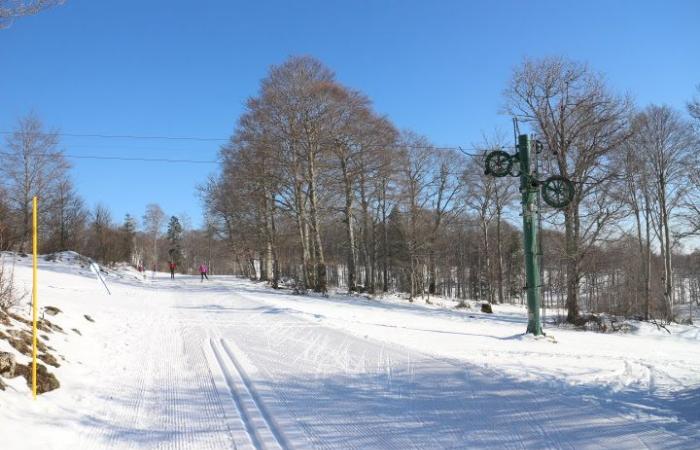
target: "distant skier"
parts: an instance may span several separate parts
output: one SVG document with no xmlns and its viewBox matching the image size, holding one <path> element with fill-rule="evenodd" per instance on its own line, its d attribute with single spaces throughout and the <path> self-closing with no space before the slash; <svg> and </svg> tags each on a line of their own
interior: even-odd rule
<svg viewBox="0 0 700 450">
<path fill-rule="evenodd" d="M 199 269 L 201 277 L 201 282 L 203 282 L 205 278 L 208 280 L 207 271 L 208 273 L 208 267 L 203 262 L 201 265 L 200 263 Z"/>
<path fill-rule="evenodd" d="M 170 262 L 169 265 L 169 267 L 171 275 L 171 279 L 174 279 L 175 277 L 176 264 L 174 262 Z"/>
</svg>

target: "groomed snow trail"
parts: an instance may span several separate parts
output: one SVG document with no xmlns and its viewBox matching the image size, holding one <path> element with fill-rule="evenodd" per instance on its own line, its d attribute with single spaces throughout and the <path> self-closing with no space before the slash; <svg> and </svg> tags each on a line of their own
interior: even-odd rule
<svg viewBox="0 0 700 450">
<path fill-rule="evenodd" d="M 396 343 L 382 342 L 324 325 L 318 316 L 301 315 L 275 300 L 282 294 L 230 278 L 203 283 L 192 277 L 180 277 L 174 281 L 158 279 L 148 283 L 114 283 L 114 293 L 96 323 L 109 320 L 110 328 L 90 338 L 100 351 L 88 362 L 93 378 L 82 381 L 85 390 L 74 404 L 67 405 L 55 426 L 72 431 L 74 438 L 52 443 L 51 449 L 285 449 L 290 448 L 359 449 L 493 448 L 498 449 L 549 448 L 682 449 L 700 447 L 697 423 L 671 420 L 632 402 L 550 388 L 542 384 L 513 380 L 495 370 L 479 368 L 460 361 L 415 351 Z"/>
<path fill-rule="evenodd" d="M 551 392 L 542 386 L 506 380 L 498 373 L 469 366 L 462 363 L 351 335 L 302 318 L 274 304 L 274 294 L 265 294 L 243 283 L 235 288 L 211 287 L 210 302 L 203 304 L 192 296 L 177 308 L 188 313 L 188 327 L 217 337 L 245 381 L 241 384 L 254 386 L 253 404 L 264 407 L 262 429 L 284 439 L 268 440 L 275 445 L 293 448 L 546 448 L 687 448 L 699 442 L 667 431 L 652 419 L 642 417 L 632 409 L 622 414 L 619 408 L 599 403 L 602 399 L 588 399 Z"/>
</svg>

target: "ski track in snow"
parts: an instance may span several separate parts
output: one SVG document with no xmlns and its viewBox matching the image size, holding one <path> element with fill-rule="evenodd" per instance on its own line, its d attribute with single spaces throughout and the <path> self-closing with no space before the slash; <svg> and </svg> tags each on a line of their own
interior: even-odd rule
<svg viewBox="0 0 700 450">
<path fill-rule="evenodd" d="M 197 448 L 205 450 L 234 448 L 232 436 L 225 422 L 221 420 L 224 415 L 204 354 L 199 343 L 202 338 L 182 326 L 177 314 L 173 314 L 166 305 L 174 299 L 155 295 L 145 295 L 144 301 L 158 302 L 166 308 L 153 311 L 139 320 L 145 326 L 141 329 L 130 327 L 124 336 L 134 350 L 124 355 L 129 360 L 120 360 L 118 365 L 128 367 L 130 374 L 125 374 L 132 382 L 110 384 L 104 387 L 98 384 L 95 393 L 102 401 L 103 409 L 98 413 L 85 419 L 88 425 L 78 448 L 177 449 Z M 109 367 L 110 352 L 105 352 L 105 365 Z"/>
<path fill-rule="evenodd" d="M 497 372 L 466 366 L 461 362 L 425 355 L 396 346 L 359 338 L 286 314 L 277 308 L 231 292 L 225 299 L 227 306 L 214 307 L 235 311 L 232 322 L 224 330 L 246 354 L 246 359 L 264 370 L 257 370 L 255 384 L 267 394 L 263 401 L 270 404 L 271 414 L 301 428 L 300 441 L 289 440 L 291 447 L 344 448 L 426 448 L 457 447 L 526 448 L 537 445 L 547 448 L 575 448 L 584 445 L 589 448 L 641 448 L 652 447 L 683 448 L 692 442 L 649 424 L 636 424 L 636 417 L 625 418 L 593 402 L 548 391 L 504 383 Z"/>
<path fill-rule="evenodd" d="M 88 389 L 71 405 L 62 405 L 55 417 L 40 417 L 35 425 L 57 426 L 69 429 L 74 439 L 53 442 L 48 448 L 67 449 L 327 449 L 367 449 L 484 448 L 503 449 L 554 448 L 677 449 L 700 448 L 700 434 L 696 422 L 650 410 L 647 405 L 632 398 L 602 395 L 602 391 L 569 391 L 538 382 L 513 380 L 494 368 L 478 367 L 457 359 L 420 352 L 395 342 L 380 341 L 326 325 L 311 315 L 300 315 L 276 302 L 276 293 L 266 293 L 243 282 L 230 279 L 203 283 L 192 276 L 175 280 L 157 279 L 145 284 L 124 281 L 112 283 L 113 294 L 103 314 L 110 315 L 111 330 L 102 329 L 96 343 L 102 350 L 87 364 L 91 378 L 83 383 Z M 622 377 L 638 378 L 642 372 L 653 388 L 655 372 L 665 370 L 639 361 L 624 361 Z M 28 440 L 25 448 L 47 448 Z M 65 389 L 70 389 L 71 380 L 62 380 Z"/>
</svg>

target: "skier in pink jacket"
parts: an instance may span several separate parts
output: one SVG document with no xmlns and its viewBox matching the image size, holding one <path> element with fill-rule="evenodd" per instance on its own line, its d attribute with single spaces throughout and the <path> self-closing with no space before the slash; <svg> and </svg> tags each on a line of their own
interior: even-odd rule
<svg viewBox="0 0 700 450">
<path fill-rule="evenodd" d="M 201 277 L 201 281 L 203 282 L 205 278 L 208 280 L 207 271 L 208 273 L 208 267 L 203 262 L 201 265 L 200 263 L 199 269 Z"/>
</svg>

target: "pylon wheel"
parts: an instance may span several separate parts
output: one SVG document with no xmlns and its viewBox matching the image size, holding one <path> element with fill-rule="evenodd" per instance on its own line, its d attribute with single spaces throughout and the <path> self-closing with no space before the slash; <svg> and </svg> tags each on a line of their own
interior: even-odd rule
<svg viewBox="0 0 700 450">
<path fill-rule="evenodd" d="M 550 206 L 556 208 L 564 208 L 573 200 L 574 194 L 574 185 L 570 180 L 562 176 L 551 176 L 544 181 L 542 185 L 542 196 L 545 202 Z"/>
<path fill-rule="evenodd" d="M 512 165 L 510 170 L 509 171 L 509 175 L 513 177 L 520 177 L 522 172 L 520 165 L 520 159 L 518 154 L 517 153 L 511 156 Z"/>
<path fill-rule="evenodd" d="M 511 155 L 504 151 L 496 150 L 498 151 L 493 151 L 488 154 L 485 161 L 486 171 L 487 174 L 497 177 L 503 177 L 509 174 L 513 163 Z"/>
</svg>

